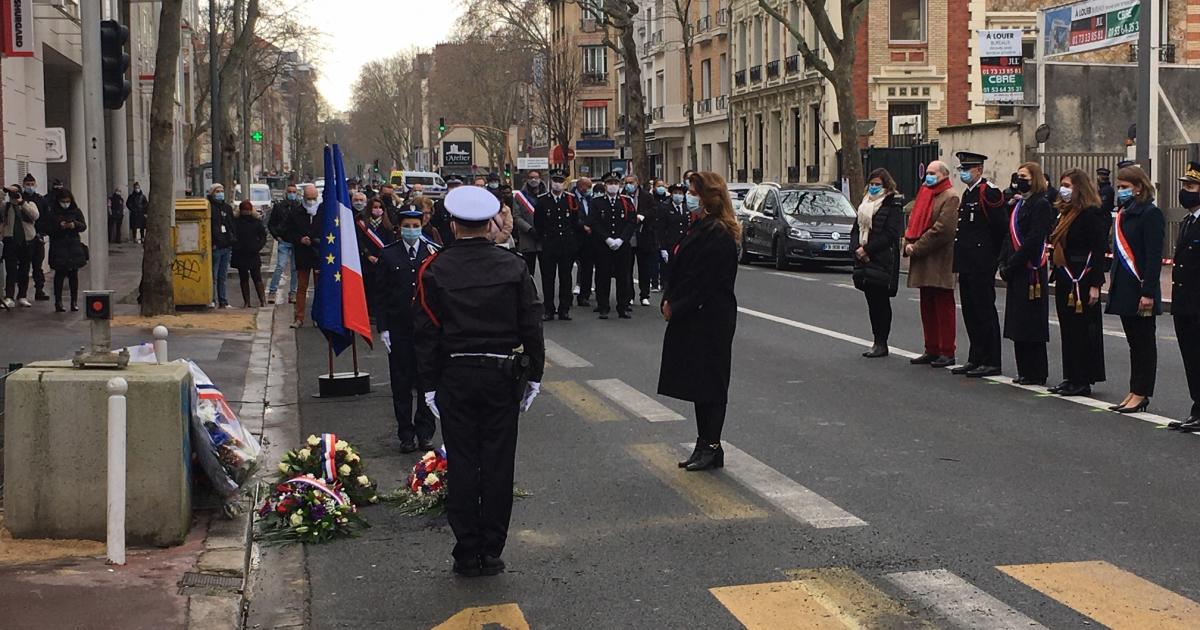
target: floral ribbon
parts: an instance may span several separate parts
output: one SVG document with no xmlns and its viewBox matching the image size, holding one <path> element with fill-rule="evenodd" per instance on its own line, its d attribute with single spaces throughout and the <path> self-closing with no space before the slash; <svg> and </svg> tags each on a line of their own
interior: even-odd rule
<svg viewBox="0 0 1200 630">
<path fill-rule="evenodd" d="M 1125 237 L 1121 224 L 1126 211 L 1122 210 L 1117 215 L 1115 222 L 1115 234 L 1114 238 L 1116 250 L 1119 258 L 1129 273 L 1131 273 L 1140 284 L 1142 280 L 1132 249 Z"/>
<path fill-rule="evenodd" d="M 337 438 L 335 434 L 329 433 L 324 433 L 321 437 L 322 472 L 325 480 L 331 483 L 337 480 L 336 451 L 336 446 Z"/>
<path fill-rule="evenodd" d="M 1047 263 L 1049 250 L 1048 243 L 1044 239 L 1041 252 L 1036 265 L 1033 260 L 1027 261 L 1026 266 L 1029 272 L 1029 301 L 1042 298 L 1041 284 L 1038 272 Z M 1023 205 L 1023 199 L 1018 201 L 1011 213 L 1009 223 L 1010 237 L 1014 251 L 1019 251 L 1023 245 L 1018 222 L 1018 215 Z"/>
<path fill-rule="evenodd" d="M 349 504 L 348 500 L 342 493 L 338 492 L 331 488 L 323 481 L 310 476 L 301 476 L 289 480 L 285 483 L 308 486 L 317 490 L 327 495 L 331 498 L 339 505 L 344 506 Z"/>
</svg>

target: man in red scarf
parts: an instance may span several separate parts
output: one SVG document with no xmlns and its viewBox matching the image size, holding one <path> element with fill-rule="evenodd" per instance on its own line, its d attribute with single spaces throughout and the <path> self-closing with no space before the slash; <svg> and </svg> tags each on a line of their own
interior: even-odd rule
<svg viewBox="0 0 1200 630">
<path fill-rule="evenodd" d="M 945 368 L 955 363 L 956 311 L 954 295 L 955 277 L 953 270 L 954 248 L 959 200 L 949 181 L 949 169 L 943 162 L 934 161 L 927 166 L 924 182 L 917 194 L 905 239 L 904 255 L 910 258 L 908 287 L 919 289 L 921 314 L 925 341 L 925 352 L 910 361 L 914 364 Z"/>
</svg>

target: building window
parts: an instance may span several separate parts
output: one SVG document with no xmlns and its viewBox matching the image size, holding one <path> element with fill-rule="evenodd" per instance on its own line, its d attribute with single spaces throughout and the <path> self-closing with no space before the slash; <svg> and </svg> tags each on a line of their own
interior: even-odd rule
<svg viewBox="0 0 1200 630">
<path fill-rule="evenodd" d="M 711 91 L 712 88 L 711 83 L 711 59 L 706 59 L 701 61 L 700 72 L 701 94 L 701 99 L 707 99 L 712 96 Z"/>
<path fill-rule="evenodd" d="M 889 147 L 906 147 L 921 143 L 926 134 L 927 114 L 928 103 L 924 102 L 890 102 L 888 108 L 889 130 Z"/>
<path fill-rule="evenodd" d="M 721 53 L 719 57 L 719 95 L 723 96 L 729 94 L 729 74 L 728 59 L 726 53 Z"/>
<path fill-rule="evenodd" d="M 604 137 L 608 135 L 607 122 L 607 106 L 599 107 L 583 107 L 584 119 L 584 124 L 582 133 L 584 137 Z"/>
<path fill-rule="evenodd" d="M 585 75 L 600 76 L 606 77 L 607 73 L 607 52 L 605 46 L 582 46 L 583 54 L 583 71 Z"/>
<path fill-rule="evenodd" d="M 890 40 L 896 42 L 926 42 L 926 0 L 890 0 Z"/>
</svg>

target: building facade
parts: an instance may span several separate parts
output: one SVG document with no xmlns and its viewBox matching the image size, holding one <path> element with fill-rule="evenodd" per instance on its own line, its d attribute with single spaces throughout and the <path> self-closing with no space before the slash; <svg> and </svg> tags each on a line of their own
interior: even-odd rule
<svg viewBox="0 0 1200 630">
<path fill-rule="evenodd" d="M 595 13 L 584 6 L 584 2 L 561 0 L 549 0 L 551 38 L 554 49 L 564 55 L 569 64 L 577 64 L 579 83 L 577 103 L 574 146 L 550 152 L 555 161 L 568 167 L 573 175 L 597 178 L 621 164 L 616 138 L 618 131 L 618 116 L 616 54 L 604 44 L 604 28 L 595 17 Z M 574 160 L 567 159 L 572 150 Z"/>
</svg>

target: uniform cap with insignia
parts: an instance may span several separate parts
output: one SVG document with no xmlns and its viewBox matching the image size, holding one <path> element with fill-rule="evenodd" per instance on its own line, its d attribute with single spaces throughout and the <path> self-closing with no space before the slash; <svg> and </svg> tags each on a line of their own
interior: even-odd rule
<svg viewBox="0 0 1200 630">
<path fill-rule="evenodd" d="M 668 192 L 672 193 L 676 191 L 682 192 L 686 192 L 686 188 L 684 184 L 680 183 L 672 183 L 668 188 Z"/>
<path fill-rule="evenodd" d="M 1097 169 L 1096 170 L 1096 175 L 1100 177 L 1111 177 L 1111 170 L 1107 168 L 1102 167 Z"/>
<path fill-rule="evenodd" d="M 615 182 L 619 183 L 622 179 L 622 175 L 616 171 L 612 171 L 604 175 L 604 182 Z"/>
<path fill-rule="evenodd" d="M 988 156 L 974 152 L 960 151 L 955 154 L 955 155 L 959 162 L 960 166 L 967 167 L 975 167 L 983 165 L 988 158 Z"/>
<path fill-rule="evenodd" d="M 1200 162 L 1189 161 L 1185 172 L 1183 176 L 1179 178 L 1180 182 L 1196 184 L 1200 184 Z"/>
<path fill-rule="evenodd" d="M 551 169 L 548 174 L 551 181 L 556 181 L 561 182 L 565 181 L 565 172 L 561 169 Z"/>
<path fill-rule="evenodd" d="M 398 212 L 398 216 L 402 218 L 410 218 L 423 219 L 424 215 L 421 210 L 406 210 L 399 213 Z"/>
<path fill-rule="evenodd" d="M 445 198 L 445 205 L 447 210 L 455 219 L 469 223 L 473 222 L 477 223 L 491 220 L 500 210 L 500 203 L 496 196 L 484 188 L 476 186 L 462 186 L 450 191 Z"/>
<path fill-rule="evenodd" d="M 1141 167 L 1135 160 L 1127 160 L 1118 161 L 1117 165 L 1118 169 L 1130 167 Z"/>
</svg>

